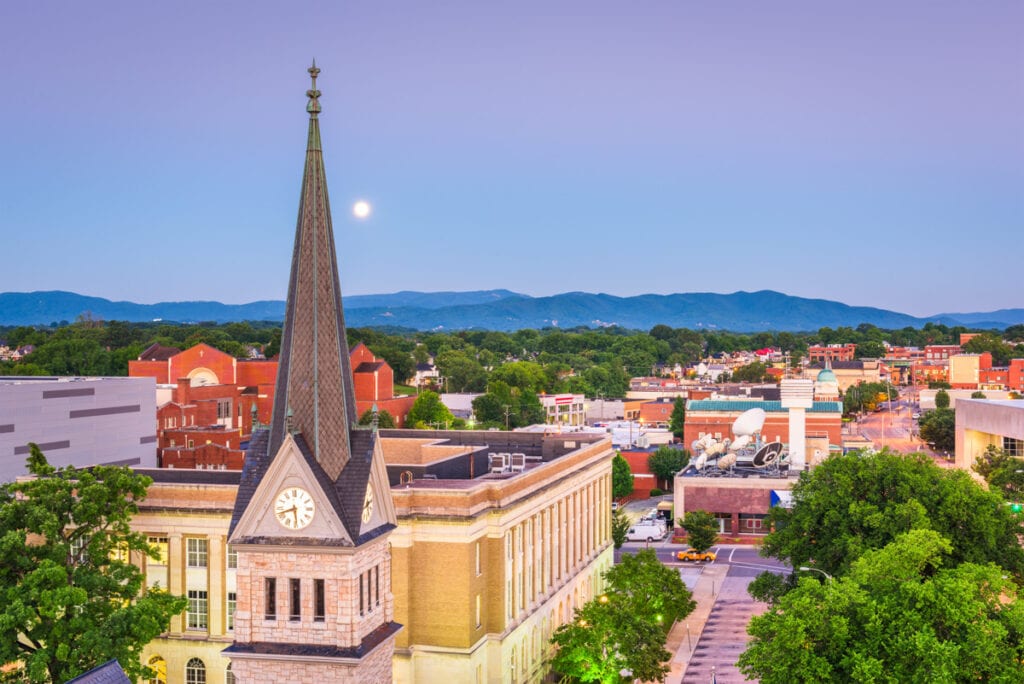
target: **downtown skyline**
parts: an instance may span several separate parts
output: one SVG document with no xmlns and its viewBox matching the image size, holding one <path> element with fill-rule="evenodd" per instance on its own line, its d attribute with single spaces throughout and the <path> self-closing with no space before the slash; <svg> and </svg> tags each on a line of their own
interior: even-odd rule
<svg viewBox="0 0 1024 684">
<path fill-rule="evenodd" d="M 0 50 L 7 68 L 0 78 L 9 105 L 0 111 L 0 234 L 9 256 L 0 272 L 0 291 L 64 290 L 135 302 L 214 300 L 230 303 L 284 299 L 301 160 L 294 151 L 304 140 L 306 68 L 314 56 L 321 69 L 323 139 L 344 293 L 505 289 L 538 296 L 578 290 L 617 294 L 772 290 L 919 315 L 1022 307 L 1014 245 L 1024 226 L 1024 7 L 1018 3 L 870 3 L 844 8 L 786 1 L 769 7 L 647 3 L 642 11 L 610 3 L 526 3 L 503 9 L 453 1 L 442 6 L 309 3 L 298 9 L 267 3 L 177 7 L 43 3 L 0 9 Z M 372 205 L 370 216 L 357 220 L 350 210 L 359 199 Z"/>
</svg>

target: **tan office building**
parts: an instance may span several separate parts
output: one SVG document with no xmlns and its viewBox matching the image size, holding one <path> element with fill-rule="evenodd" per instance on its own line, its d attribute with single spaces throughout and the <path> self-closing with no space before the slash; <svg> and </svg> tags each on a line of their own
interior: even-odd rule
<svg viewBox="0 0 1024 684">
<path fill-rule="evenodd" d="M 602 575 L 613 563 L 610 535 L 611 461 L 614 452 L 605 436 L 490 432 L 381 431 L 398 526 L 390 535 L 394 620 L 405 627 L 397 636 L 392 670 L 395 682 L 539 682 L 547 672 L 550 635 L 581 605 L 604 589 Z M 132 525 L 164 550 L 163 563 L 141 558 L 150 585 L 157 583 L 189 598 L 189 610 L 172 621 L 170 632 L 147 646 L 142 657 L 163 673 L 156 681 L 187 684 L 234 682 L 222 652 L 234 639 L 233 616 L 236 598 L 236 559 L 225 541 L 240 477 L 238 472 L 194 470 L 146 470 L 156 480 Z M 520 463 L 491 466 L 491 454 L 523 454 Z"/>
</svg>

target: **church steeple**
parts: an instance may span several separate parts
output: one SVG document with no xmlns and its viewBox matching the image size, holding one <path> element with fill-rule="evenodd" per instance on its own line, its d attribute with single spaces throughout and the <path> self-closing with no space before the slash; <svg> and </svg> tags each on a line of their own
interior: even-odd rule
<svg viewBox="0 0 1024 684">
<path fill-rule="evenodd" d="M 269 454 L 276 453 L 287 432 L 301 433 L 308 448 L 329 477 L 335 481 L 351 457 L 350 427 L 356 424 L 354 389 L 345 329 L 335 247 L 322 151 L 318 116 L 321 110 L 316 80 L 320 72 L 314 62 L 308 70 L 313 84 L 307 92 L 309 120 L 307 147 L 288 291 L 268 449 Z"/>
</svg>

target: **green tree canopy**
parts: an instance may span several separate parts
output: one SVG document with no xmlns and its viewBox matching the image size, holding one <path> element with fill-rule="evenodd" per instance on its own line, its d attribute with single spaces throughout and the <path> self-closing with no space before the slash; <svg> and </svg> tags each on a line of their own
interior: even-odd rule
<svg viewBox="0 0 1024 684">
<path fill-rule="evenodd" d="M 692 549 L 699 553 L 703 553 L 717 542 L 719 525 L 718 521 L 711 512 L 700 510 L 687 512 L 685 517 L 678 520 L 678 524 L 687 531 L 687 542 Z"/>
<path fill-rule="evenodd" d="M 654 474 L 659 483 L 663 481 L 667 483 L 667 490 L 673 488 L 675 474 L 684 468 L 689 463 L 689 453 L 680 449 L 676 449 L 666 446 L 662 446 L 648 455 L 648 467 L 651 473 Z"/>
<path fill-rule="evenodd" d="M 662 564 L 653 550 L 647 549 L 635 554 L 624 554 L 621 561 L 606 572 L 607 589 L 605 593 L 577 610 L 573 621 L 560 626 L 551 639 L 559 648 L 551 664 L 555 671 L 583 682 L 621 682 L 620 672 L 627 670 L 631 672 L 630 680 L 661 681 L 668 670 L 666 664 L 671 655 L 664 647 L 667 632 L 675 621 L 689 615 L 696 605 L 677 571 Z"/>
<path fill-rule="evenodd" d="M 450 426 L 454 419 L 450 411 L 441 401 L 440 397 L 436 392 L 424 391 L 418 395 L 406 418 L 406 424 L 411 427 L 423 428 L 430 427 L 446 429 Z"/>
<path fill-rule="evenodd" d="M 946 409 L 950 407 L 950 395 L 943 389 L 939 389 L 936 393 L 934 400 L 936 409 Z"/>
<path fill-rule="evenodd" d="M 634 487 L 634 477 L 627 461 L 617 451 L 612 464 L 612 494 L 614 499 L 620 499 L 630 495 L 633 491 Z"/>
<path fill-rule="evenodd" d="M 1016 536 L 1024 531 L 997 494 L 985 490 L 964 471 L 942 469 L 924 454 L 901 455 L 884 450 L 874 455 L 853 453 L 828 459 L 810 471 L 804 471 L 793 489 L 793 508 L 773 507 L 768 518 L 774 529 L 763 541 L 761 554 L 782 559 L 795 567 L 812 565 L 832 575 L 841 575 L 867 550 L 882 548 L 902 533 L 927 527 L 952 540 L 949 563 L 995 563 L 1020 576 L 1024 573 L 1024 552 Z"/>
<path fill-rule="evenodd" d="M 614 549 L 620 549 L 627 540 L 628 530 L 633 525 L 622 509 L 614 511 L 612 518 L 611 534 L 613 541 Z"/>
<path fill-rule="evenodd" d="M 670 416 L 669 428 L 675 438 L 681 441 L 684 436 L 684 431 L 686 411 L 686 399 L 680 396 L 674 399 L 672 412 Z"/>
<path fill-rule="evenodd" d="M 732 372 L 731 379 L 736 382 L 743 382 L 758 383 L 772 380 L 772 378 L 767 372 L 767 367 L 764 363 L 758 362 L 752 362 L 752 363 L 739 367 Z"/>
<path fill-rule="evenodd" d="M 131 530 L 130 523 L 152 480 L 123 467 L 101 466 L 86 470 L 52 467 L 35 444 L 31 444 L 27 467 L 35 479 L 0 485 L 0 622 L 0 663 L 17 663 L 23 668 L 18 675 L 28 682 L 63 682 L 115 657 L 132 680 L 151 674 L 138 657 L 142 647 L 168 628 L 171 617 L 184 610 L 188 602 L 156 587 L 143 591 L 145 578 L 141 570 L 129 561 L 130 553 L 142 553 L 156 559 L 160 554 L 147 543 L 145 535 Z"/>
<path fill-rule="evenodd" d="M 752 618 L 747 630 L 752 638 L 738 662 L 741 672 L 766 684 L 789 684 L 793 682 L 913 682 L 1024 681 L 1024 602 L 1017 600 L 1017 589 L 998 566 L 966 563 L 951 567 L 947 564 L 953 545 L 935 531 L 920 529 L 899 535 L 883 548 L 869 551 L 852 564 L 849 576 L 823 581 L 805 576 L 766 613 Z"/>
<path fill-rule="evenodd" d="M 920 437 L 936 451 L 953 452 L 955 448 L 955 413 L 953 409 L 945 408 L 938 408 L 934 410 L 925 412 L 918 420 Z"/>
<path fill-rule="evenodd" d="M 993 491 L 1000 493 L 1009 502 L 1019 503 L 1024 502 L 1024 463 L 1019 459 L 1009 455 L 1006 451 L 993 445 L 989 445 L 983 455 L 977 459 L 972 468 L 983 477 Z"/>
<path fill-rule="evenodd" d="M 544 410 L 537 395 L 530 391 L 516 387 L 512 387 L 501 381 L 491 381 L 489 385 L 489 391 L 473 400 L 473 409 L 477 420 L 489 426 L 514 428 L 545 422 Z"/>
<path fill-rule="evenodd" d="M 378 427 L 384 429 L 397 427 L 394 417 L 386 410 L 377 411 Z M 358 425 L 371 425 L 373 421 L 373 416 L 374 412 L 372 408 L 367 410 L 359 417 Z"/>
</svg>

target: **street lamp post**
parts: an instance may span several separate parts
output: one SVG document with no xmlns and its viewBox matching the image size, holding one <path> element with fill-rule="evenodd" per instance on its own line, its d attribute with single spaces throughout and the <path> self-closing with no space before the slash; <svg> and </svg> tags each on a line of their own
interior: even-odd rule
<svg viewBox="0 0 1024 684">
<path fill-rule="evenodd" d="M 820 569 L 807 566 L 800 566 L 798 569 L 802 572 L 815 572 L 819 573 L 825 577 L 828 582 L 834 580 L 834 577 L 824 571 Z"/>
</svg>

